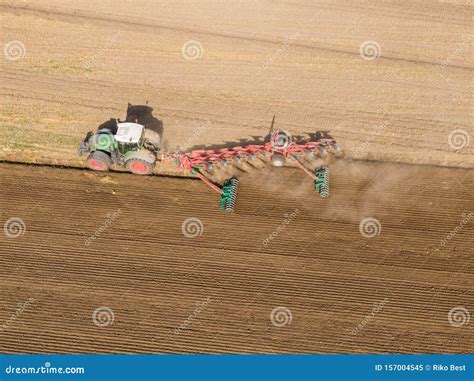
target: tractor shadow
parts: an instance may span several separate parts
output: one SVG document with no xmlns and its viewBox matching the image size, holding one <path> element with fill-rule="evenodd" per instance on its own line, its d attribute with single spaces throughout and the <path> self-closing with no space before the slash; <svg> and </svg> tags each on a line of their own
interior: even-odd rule
<svg viewBox="0 0 474 381">
<path fill-rule="evenodd" d="M 126 119 L 122 120 L 113 118 L 101 124 L 97 129 L 109 129 L 113 134 L 117 134 L 117 122 L 128 122 L 141 124 L 145 126 L 145 128 L 156 132 L 162 140 L 164 128 L 163 122 L 157 118 L 153 114 L 153 108 L 147 105 L 131 105 L 129 102 L 127 109 Z"/>
<path fill-rule="evenodd" d="M 216 150 L 241 146 L 256 145 L 264 145 L 270 141 L 270 135 L 269 133 L 266 137 L 258 136 L 251 136 L 251 138 L 244 139 L 240 139 L 236 141 L 227 141 L 223 143 L 219 144 L 207 145 L 196 145 L 191 147 L 185 151 L 202 150 Z M 298 144 L 302 144 L 311 141 L 318 141 L 322 139 L 335 139 L 330 135 L 329 131 L 318 131 L 313 133 L 309 133 L 305 132 L 305 135 L 292 135 L 293 141 Z"/>
<path fill-rule="evenodd" d="M 126 122 L 138 123 L 144 125 L 146 129 L 152 130 L 158 134 L 162 139 L 164 129 L 162 121 L 157 118 L 153 115 L 153 108 L 147 105 L 131 105 L 129 102 L 127 110 Z"/>
</svg>

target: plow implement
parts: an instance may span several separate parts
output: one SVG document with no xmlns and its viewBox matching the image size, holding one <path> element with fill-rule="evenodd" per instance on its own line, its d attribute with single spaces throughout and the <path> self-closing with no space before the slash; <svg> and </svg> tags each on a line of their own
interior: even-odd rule
<svg viewBox="0 0 474 381">
<path fill-rule="evenodd" d="M 333 138 L 322 138 L 314 141 L 294 142 L 290 134 L 282 130 L 278 129 L 270 135 L 269 143 L 261 145 L 252 145 L 231 147 L 218 150 L 198 150 L 177 154 L 162 154 L 160 161 L 164 162 L 174 160 L 178 168 L 200 179 L 208 186 L 221 195 L 221 208 L 227 211 L 233 211 L 237 197 L 238 179 L 234 177 L 227 179 L 221 187 L 210 180 L 212 172 L 219 168 L 237 165 L 243 162 L 251 162 L 258 161 L 269 162 L 276 167 L 282 167 L 293 163 L 311 178 L 314 182 L 314 188 L 322 198 L 327 198 L 329 194 L 329 169 L 326 165 L 311 170 L 312 164 L 316 158 L 325 159 L 330 155 L 340 155 L 342 151 Z"/>
<path fill-rule="evenodd" d="M 89 133 L 80 145 L 79 155 L 89 151 L 88 164 L 91 169 L 98 170 L 107 170 L 112 163 L 127 168 L 133 173 L 145 175 L 151 174 L 156 162 L 174 162 L 178 169 L 203 181 L 207 186 L 220 195 L 220 207 L 227 212 L 233 212 L 236 204 L 239 181 L 235 176 L 230 177 L 221 184 L 216 183 L 212 179 L 216 171 L 225 168 L 238 167 L 246 163 L 253 167 L 259 167 L 257 163 L 270 164 L 275 167 L 282 167 L 293 164 L 300 169 L 314 181 L 314 189 L 323 198 L 327 198 L 329 194 L 329 169 L 326 164 L 315 167 L 315 159 L 325 162 L 329 156 L 338 156 L 343 152 L 333 138 L 323 136 L 302 141 L 295 141 L 289 133 L 280 129 L 273 130 L 273 121 L 271 130 L 263 144 L 253 144 L 215 149 L 194 150 L 174 153 L 164 152 L 159 145 L 160 136 L 152 140 L 147 135 L 146 125 L 140 123 L 140 118 L 135 117 L 134 107 L 139 108 L 142 113 L 148 106 L 129 106 L 126 122 L 116 121 L 115 126 L 111 125 L 98 130 L 95 134 Z"/>
</svg>

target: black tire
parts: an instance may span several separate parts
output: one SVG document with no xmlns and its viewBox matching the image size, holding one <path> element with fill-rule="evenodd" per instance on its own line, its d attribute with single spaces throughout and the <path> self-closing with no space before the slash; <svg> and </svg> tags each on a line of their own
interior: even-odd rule
<svg viewBox="0 0 474 381">
<path fill-rule="evenodd" d="M 100 151 L 94 151 L 89 154 L 87 161 L 87 166 L 91 169 L 97 171 L 107 171 L 109 170 L 112 163 L 112 160 L 110 156 L 106 152 Z"/>
</svg>

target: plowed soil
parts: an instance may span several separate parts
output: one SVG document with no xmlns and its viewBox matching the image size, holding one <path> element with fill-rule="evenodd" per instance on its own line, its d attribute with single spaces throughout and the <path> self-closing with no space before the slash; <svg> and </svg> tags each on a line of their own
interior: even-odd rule
<svg viewBox="0 0 474 381">
<path fill-rule="evenodd" d="M 25 222 L 23 234 L 16 237 L 0 236 L 0 352 L 204 352 L 325 353 L 408 352 L 456 353 L 472 351 L 473 330 L 466 320 L 449 321 L 449 311 L 461 308 L 474 313 L 472 246 L 474 234 L 472 215 L 474 176 L 471 170 L 341 161 L 332 166 L 331 198 L 323 200 L 314 192 L 311 180 L 295 169 L 268 170 L 242 177 L 236 214 L 225 214 L 218 209 L 219 196 L 197 180 L 153 176 L 145 178 L 123 173 L 98 174 L 82 170 L 0 164 L 2 191 L 0 195 L 2 222 L 14 217 Z M 378 220 L 377 234 L 369 238 L 360 233 L 360 222 L 371 217 Z M 190 218 L 199 220 L 198 236 L 184 235 L 181 225 Z M 107 306 L 110 319 L 102 327 L 94 323 L 93 312 Z M 271 321 L 272 311 L 279 306 L 284 313 Z"/>
</svg>

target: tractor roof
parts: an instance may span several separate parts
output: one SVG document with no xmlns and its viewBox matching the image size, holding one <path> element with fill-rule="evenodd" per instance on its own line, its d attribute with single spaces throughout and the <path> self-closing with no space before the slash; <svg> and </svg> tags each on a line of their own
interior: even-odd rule
<svg viewBox="0 0 474 381">
<path fill-rule="evenodd" d="M 115 134 L 115 139 L 120 142 L 129 143 L 136 143 L 140 140 L 144 126 L 136 123 L 122 122 L 124 123 L 117 123 L 117 127 L 118 127 L 116 135 Z"/>
</svg>

